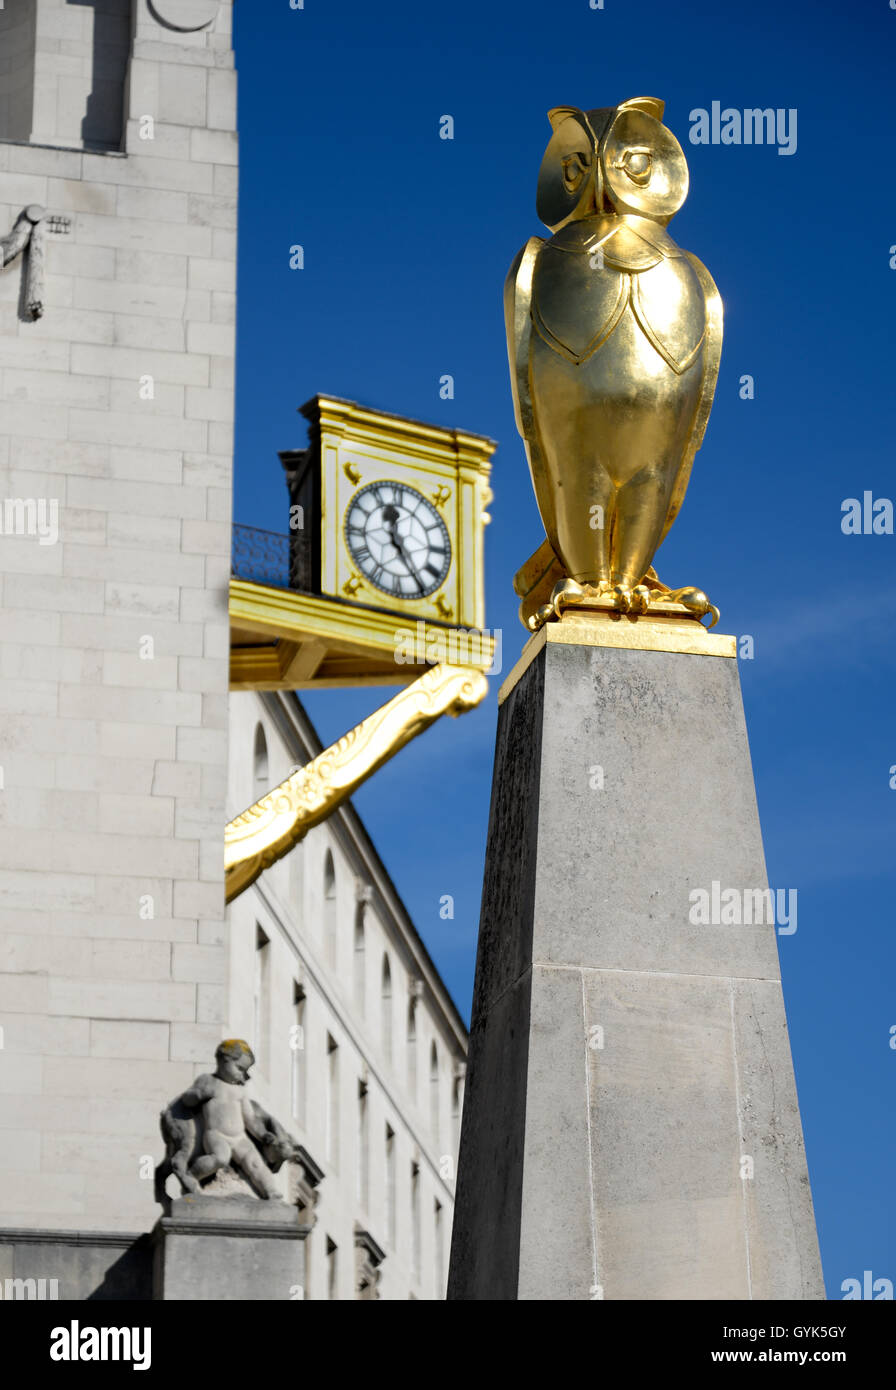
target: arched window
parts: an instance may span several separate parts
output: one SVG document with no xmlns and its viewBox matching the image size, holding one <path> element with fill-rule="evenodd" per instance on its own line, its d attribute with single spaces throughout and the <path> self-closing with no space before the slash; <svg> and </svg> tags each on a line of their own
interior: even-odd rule
<svg viewBox="0 0 896 1390">
<path fill-rule="evenodd" d="M 324 863 L 324 930 L 327 959 L 331 964 L 335 964 L 337 952 L 337 907 L 335 870 L 333 857 L 331 852 L 327 850 Z"/>
<path fill-rule="evenodd" d="M 391 970 L 388 955 L 384 953 L 382 966 L 381 987 L 381 1022 L 383 1047 L 386 1058 L 390 1063 L 392 1059 L 392 987 Z"/>
<path fill-rule="evenodd" d="M 270 940 L 260 925 L 256 923 L 256 946 L 254 960 L 253 999 L 253 1025 L 254 1037 L 252 1045 L 257 1061 L 257 1070 L 263 1075 L 269 1075 L 270 990 Z"/>
<path fill-rule="evenodd" d="M 396 1166 L 395 1133 L 387 1121 L 385 1128 L 385 1217 L 386 1238 L 394 1250 L 396 1243 Z"/>
<path fill-rule="evenodd" d="M 263 726 L 260 722 L 255 727 L 253 754 L 253 802 L 258 800 L 270 790 L 269 773 L 269 763 L 267 742 Z"/>
<path fill-rule="evenodd" d="M 339 1064 L 338 1045 L 331 1035 L 327 1033 L 326 1109 L 325 1152 L 327 1160 L 338 1169 L 339 1151 Z"/>
<path fill-rule="evenodd" d="M 336 1300 L 338 1296 L 338 1248 L 328 1235 L 326 1241 L 327 1268 L 327 1294 L 328 1300 Z"/>
<path fill-rule="evenodd" d="M 305 881 L 306 843 L 304 839 L 293 847 L 288 856 L 289 870 L 289 900 L 293 907 L 300 926 L 304 928 L 306 919 L 305 908 Z"/>
<path fill-rule="evenodd" d="M 305 1121 L 305 1094 L 306 1090 L 305 1071 L 305 990 L 298 982 L 294 982 L 294 1020 L 290 1038 L 291 1056 L 291 1080 L 292 1114 L 295 1120 L 304 1125 Z"/>
<path fill-rule="evenodd" d="M 365 1012 L 365 930 L 364 918 L 365 906 L 363 902 L 358 902 L 356 906 L 354 931 L 353 954 L 353 991 L 355 1005 L 361 1015 Z"/>
<path fill-rule="evenodd" d="M 357 1196 L 362 1210 L 366 1212 L 369 1205 L 369 1125 L 368 1084 L 362 1079 L 358 1081 L 357 1116 Z"/>
<path fill-rule="evenodd" d="M 410 1187 L 411 1209 L 412 1245 L 412 1272 L 415 1278 L 419 1280 L 421 1265 L 421 1233 L 420 1210 L 420 1174 L 419 1165 L 415 1162 L 411 1163 L 411 1182 Z"/>
<path fill-rule="evenodd" d="M 459 1147 L 461 1120 L 463 1075 L 454 1075 L 452 1086 L 452 1129 L 455 1155 Z"/>
<path fill-rule="evenodd" d="M 416 1019 L 416 1000 L 412 995 L 408 1007 L 406 1045 L 407 1049 L 407 1085 L 410 1098 L 412 1102 L 416 1102 L 417 1096 L 417 1042 Z"/>
<path fill-rule="evenodd" d="M 439 1139 L 439 1065 L 437 1047 L 433 1040 L 430 1051 L 430 1117 L 431 1129 L 434 1142 L 438 1145 Z"/>
<path fill-rule="evenodd" d="M 440 1299 L 444 1297 L 444 1229 L 442 1205 L 436 1198 L 434 1204 L 434 1230 L 436 1290 L 436 1297 Z"/>
</svg>

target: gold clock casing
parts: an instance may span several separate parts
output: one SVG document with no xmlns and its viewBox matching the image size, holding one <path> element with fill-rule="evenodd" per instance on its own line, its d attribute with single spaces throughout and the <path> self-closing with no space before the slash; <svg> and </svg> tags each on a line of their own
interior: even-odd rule
<svg viewBox="0 0 896 1390">
<path fill-rule="evenodd" d="M 484 627 L 484 528 L 488 521 L 490 460 L 497 444 L 486 437 L 411 420 L 335 397 L 317 394 L 300 411 L 311 423 L 311 446 L 319 471 L 319 518 L 304 516 L 305 526 L 320 524 L 319 561 L 315 566 L 320 593 L 353 604 L 387 610 L 407 618 L 474 628 Z M 427 596 L 402 598 L 382 592 L 364 576 L 348 547 L 345 534 L 346 511 L 361 488 L 378 481 L 399 483 L 422 494 L 434 507 L 446 526 L 451 546 L 451 560 L 443 581 Z"/>
</svg>

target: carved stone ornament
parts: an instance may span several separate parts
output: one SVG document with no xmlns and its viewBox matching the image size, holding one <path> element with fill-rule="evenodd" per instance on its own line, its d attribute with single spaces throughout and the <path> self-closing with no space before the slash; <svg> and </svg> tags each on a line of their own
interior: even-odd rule
<svg viewBox="0 0 896 1390">
<path fill-rule="evenodd" d="M 170 28 L 184 32 L 193 32 L 207 27 L 215 20 L 219 7 L 219 0 L 147 0 L 149 10 L 158 21 Z"/>
<path fill-rule="evenodd" d="M 21 254 L 24 256 L 25 276 L 23 291 L 23 317 L 32 321 L 42 317 L 44 310 L 44 267 L 45 235 L 47 231 L 64 234 L 70 230 L 70 218 L 49 214 L 41 205 L 29 205 L 18 216 L 9 235 L 0 238 L 0 267 L 4 267 Z"/>
<path fill-rule="evenodd" d="M 285 1162 L 301 1162 L 300 1146 L 275 1119 L 247 1094 L 248 1071 L 256 1060 L 247 1042 L 234 1038 L 221 1043 L 216 1051 L 216 1071 L 200 1075 L 189 1089 L 173 1100 L 160 1116 L 160 1128 L 166 1144 L 166 1156 L 155 1172 L 155 1198 L 165 1207 L 169 1201 L 164 1186 L 171 1173 L 176 1175 L 184 1192 L 224 1197 L 253 1195 L 268 1200 L 282 1199 L 273 1177 Z"/>
<path fill-rule="evenodd" d="M 356 1223 L 354 1235 L 355 1255 L 356 1297 L 358 1301 L 376 1301 L 380 1298 L 378 1287 L 382 1272 L 379 1267 L 385 1259 L 385 1252 L 374 1239 L 370 1232 L 363 1229 Z"/>
<path fill-rule="evenodd" d="M 300 1221 L 312 1228 L 317 1222 L 316 1208 L 320 1198 L 319 1186 L 324 1176 L 323 1171 L 304 1146 L 299 1145 L 297 1150 L 297 1154 L 289 1169 L 287 1201 L 288 1205 L 297 1207 Z"/>
</svg>

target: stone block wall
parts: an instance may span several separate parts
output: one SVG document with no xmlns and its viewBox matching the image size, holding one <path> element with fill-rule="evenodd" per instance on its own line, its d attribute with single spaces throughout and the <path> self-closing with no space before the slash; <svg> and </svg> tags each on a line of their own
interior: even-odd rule
<svg viewBox="0 0 896 1390">
<path fill-rule="evenodd" d="M 38 0 L 32 138 L 0 140 L 0 236 L 28 203 L 70 220 L 69 231 L 46 233 L 45 315 L 31 322 L 21 306 L 22 256 L 0 271 L 0 1119 L 0 1228 L 147 1231 L 155 1218 L 150 1163 L 161 1157 L 158 1110 L 208 1063 L 226 1025 L 228 975 L 222 856 L 227 753 L 228 615 L 233 402 L 237 139 L 230 0 L 181 7 L 200 27 L 185 32 L 161 22 L 172 2 L 67 6 L 60 0 Z M 127 33 L 128 63 L 119 94 L 123 115 L 120 149 L 101 152 L 71 125 L 75 109 L 114 110 L 112 32 Z"/>
</svg>

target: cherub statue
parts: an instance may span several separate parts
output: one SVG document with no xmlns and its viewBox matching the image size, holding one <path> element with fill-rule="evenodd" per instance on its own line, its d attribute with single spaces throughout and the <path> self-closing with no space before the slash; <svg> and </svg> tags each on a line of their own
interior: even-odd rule
<svg viewBox="0 0 896 1390">
<path fill-rule="evenodd" d="M 277 1201 L 281 1195 L 272 1179 L 285 1161 L 298 1161 L 298 1144 L 281 1125 L 244 1091 L 255 1058 L 247 1042 L 231 1038 L 217 1046 L 215 1073 L 200 1075 L 189 1089 L 172 1101 L 160 1116 L 160 1128 L 166 1144 L 166 1156 L 155 1172 L 155 1198 L 164 1206 L 167 1201 L 165 1186 L 168 1175 L 175 1173 L 184 1192 L 200 1193 L 202 1183 L 220 1171 L 229 1170 L 242 1174 L 259 1197 Z"/>
</svg>

